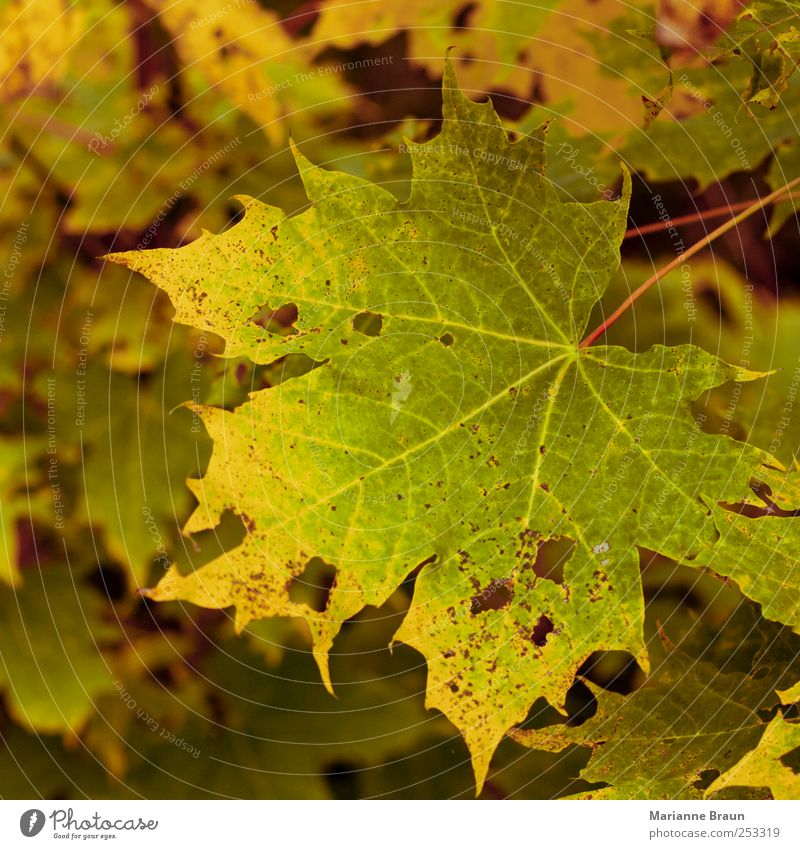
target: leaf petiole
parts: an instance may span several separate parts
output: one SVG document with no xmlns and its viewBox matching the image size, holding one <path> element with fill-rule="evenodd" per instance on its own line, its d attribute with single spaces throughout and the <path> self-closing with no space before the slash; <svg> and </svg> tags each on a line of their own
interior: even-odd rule
<svg viewBox="0 0 800 849">
<path fill-rule="evenodd" d="M 579 349 L 590 346 L 601 336 L 648 290 L 673 269 L 681 265 L 719 237 L 733 229 L 740 223 L 768 205 L 782 198 L 796 186 L 800 185 L 800 177 L 797 177 L 771 193 L 753 202 L 740 213 L 715 229 L 655 273 L 629 295 L 623 303 L 604 321 L 579 343 Z"/>
</svg>

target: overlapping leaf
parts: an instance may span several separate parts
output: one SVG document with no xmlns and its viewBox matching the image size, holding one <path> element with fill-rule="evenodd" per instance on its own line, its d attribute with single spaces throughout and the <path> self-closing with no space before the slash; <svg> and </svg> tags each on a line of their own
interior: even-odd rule
<svg viewBox="0 0 800 849">
<path fill-rule="evenodd" d="M 597 798 L 702 798 L 702 780 L 712 770 L 725 771 L 754 746 L 768 730 L 769 721 L 765 716 L 778 700 L 768 682 L 753 680 L 741 674 L 722 674 L 711 664 L 697 662 L 675 650 L 642 688 L 627 698 L 592 687 L 599 702 L 596 714 L 580 726 L 558 725 L 535 730 L 517 730 L 511 735 L 521 744 L 550 751 L 561 751 L 572 744 L 590 747 L 593 755 L 580 777 L 588 781 L 607 784 L 606 788 L 590 791 L 585 795 Z"/>
<path fill-rule="evenodd" d="M 217 86 L 246 114 L 262 126 L 271 141 L 278 142 L 286 136 L 280 118 L 295 116 L 295 111 L 317 107 L 329 114 L 339 109 L 338 99 L 346 97 L 348 91 L 339 72 L 318 71 L 311 66 L 309 50 L 293 43 L 277 14 L 254 3 L 227 3 L 220 0 L 168 0 L 147 0 L 174 38 L 174 45 L 185 66 L 193 72 L 199 71 L 211 84 Z"/>
<path fill-rule="evenodd" d="M 797 9 L 788 3 L 770 4 L 779 11 L 761 21 L 748 18 L 732 29 L 709 55 L 707 60 L 674 69 L 675 94 L 672 102 L 646 134 L 631 134 L 620 149 L 622 156 L 636 168 L 654 180 L 694 179 L 703 187 L 734 172 L 752 170 L 781 145 L 797 136 L 796 112 L 800 88 L 800 78 L 792 73 L 793 61 L 784 48 L 773 47 L 783 40 L 796 39 Z M 768 69 L 770 50 L 775 54 L 778 67 Z"/>
<path fill-rule="evenodd" d="M 57 78 L 62 68 L 67 48 L 80 33 L 85 21 L 83 9 L 68 2 L 50 2 L 46 0 L 10 0 L 0 10 L 0 31 L 3 35 L 0 51 L 0 80 L 2 84 L 2 101 L 27 96 L 35 89 Z"/>
<path fill-rule="evenodd" d="M 471 7 L 449 0 L 440 3 L 418 2 L 388 4 L 375 0 L 353 3 L 342 0 L 330 0 L 322 5 L 320 17 L 313 30 L 311 45 L 349 49 L 365 44 L 378 45 L 389 40 L 399 31 L 406 36 L 410 59 L 434 72 L 438 72 L 439 58 L 450 46 L 460 55 L 473 51 L 478 43 L 481 68 L 469 67 L 474 63 L 466 61 L 460 70 L 467 86 L 474 81 L 491 79 L 490 87 L 527 95 L 533 84 L 531 64 L 543 42 L 535 38 L 538 31 L 552 21 L 551 10 L 560 5 L 559 0 L 543 0 L 537 3 L 518 3 L 507 0 L 489 0 Z"/>
<path fill-rule="evenodd" d="M 743 756 L 741 760 L 715 780 L 708 790 L 708 794 L 733 786 L 745 786 L 768 787 L 775 799 L 796 799 L 800 793 L 800 775 L 783 760 L 800 749 L 800 724 L 788 722 L 780 713 L 773 719 L 755 748 Z"/>
</svg>

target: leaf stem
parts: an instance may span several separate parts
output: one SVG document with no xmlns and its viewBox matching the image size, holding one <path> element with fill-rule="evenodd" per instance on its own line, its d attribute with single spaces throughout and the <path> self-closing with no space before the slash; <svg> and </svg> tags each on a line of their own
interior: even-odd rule
<svg viewBox="0 0 800 849">
<path fill-rule="evenodd" d="M 787 194 L 791 189 L 800 184 L 800 177 L 797 177 L 771 193 L 749 204 L 743 211 L 715 229 L 655 273 L 629 295 L 626 299 L 607 319 L 580 342 L 578 347 L 583 348 L 592 344 L 630 308 L 632 304 L 669 272 L 699 252 L 716 239 L 734 228 L 743 221 L 776 200 Z"/>
<path fill-rule="evenodd" d="M 626 231 L 623 238 L 627 239 L 637 236 L 641 236 L 674 226 L 690 223 L 698 222 L 709 219 L 719 217 L 745 209 L 751 204 L 760 199 L 756 198 L 732 204 L 720 206 L 700 211 L 664 221 L 658 221 L 639 227 L 635 225 Z M 793 199 L 800 199 L 800 194 L 790 194 L 786 194 L 786 200 Z"/>
</svg>

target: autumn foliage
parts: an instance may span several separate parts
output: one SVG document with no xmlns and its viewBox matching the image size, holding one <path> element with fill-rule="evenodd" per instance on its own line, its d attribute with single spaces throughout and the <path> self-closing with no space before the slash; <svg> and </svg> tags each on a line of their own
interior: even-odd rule
<svg viewBox="0 0 800 849">
<path fill-rule="evenodd" d="M 0 455 L 0 694 L 0 797 L 177 797 L 797 798 L 800 791 L 800 467 L 800 359 L 796 192 L 800 191 L 800 19 L 785 0 L 635 3 L 558 0 L 548 3 L 319 3 L 12 0 L 0 5 L 4 277 L 0 281 Z"/>
</svg>

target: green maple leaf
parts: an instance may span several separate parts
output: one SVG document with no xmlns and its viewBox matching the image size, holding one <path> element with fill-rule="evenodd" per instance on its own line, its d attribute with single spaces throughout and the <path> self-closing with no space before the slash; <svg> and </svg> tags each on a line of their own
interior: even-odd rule
<svg viewBox="0 0 800 849">
<path fill-rule="evenodd" d="M 712 664 L 698 662 L 674 650 L 642 688 L 627 697 L 607 692 L 590 685 L 598 700 L 597 713 L 580 726 L 557 725 L 535 730 L 518 729 L 511 734 L 516 741 L 530 748 L 559 752 L 574 744 L 589 747 L 593 755 L 579 777 L 592 782 L 603 782 L 609 786 L 581 795 L 593 798 L 703 798 L 702 790 L 698 789 L 704 773 L 710 770 L 725 771 L 757 744 L 770 722 L 758 712 L 777 706 L 778 698 L 768 681 L 751 679 L 739 673 L 723 674 Z"/>
<path fill-rule="evenodd" d="M 710 516 L 713 505 L 746 499 L 752 474 L 768 456 L 750 446 L 701 432 L 689 414 L 690 401 L 714 384 L 755 377 L 689 345 L 634 354 L 621 347 L 578 348 L 592 309 L 618 264 L 630 188 L 626 175 L 623 198 L 590 204 L 564 203 L 543 175 L 546 127 L 512 144 L 490 103 L 475 104 L 462 95 L 449 65 L 445 73 L 443 129 L 437 139 L 411 147 L 415 175 L 409 201 L 400 204 L 380 186 L 315 167 L 296 154 L 311 206 L 294 217 L 245 197 L 245 219 L 220 236 L 205 235 L 187 248 L 118 254 L 110 259 L 143 273 L 170 294 L 178 320 L 224 337 L 228 354 L 267 363 L 287 354 L 303 354 L 318 366 L 260 393 L 235 411 L 198 409 L 216 446 L 205 478 L 189 482 L 200 503 L 185 528 L 187 534 L 214 527 L 226 510 L 238 513 L 250 532 L 239 547 L 187 576 L 172 568 L 151 594 L 155 599 L 183 599 L 211 608 L 235 606 L 237 626 L 268 616 L 301 616 L 309 623 L 322 676 L 328 684 L 327 654 L 343 622 L 368 605 L 380 605 L 421 563 L 412 606 L 396 637 L 423 652 L 428 663 L 427 705 L 444 711 L 466 737 L 480 788 L 496 745 L 539 696 L 560 707 L 579 666 L 596 649 L 628 650 L 646 667 L 637 545 L 689 562 L 714 549 L 719 533 Z M 311 559 L 330 563 L 336 575 L 324 607 L 297 600 Z M 539 549 L 555 538 L 569 549 L 562 573 L 542 570 Z M 281 306 L 298 314 L 290 329 L 280 330 L 271 317 Z"/>
<path fill-rule="evenodd" d="M 708 794 L 733 786 L 769 787 L 774 799 L 796 799 L 800 790 L 800 777 L 784 759 L 800 748 L 800 724 L 786 721 L 783 715 L 779 714 L 772 720 L 755 748 L 747 753 L 732 767 L 716 779 L 708 789 Z"/>
</svg>

